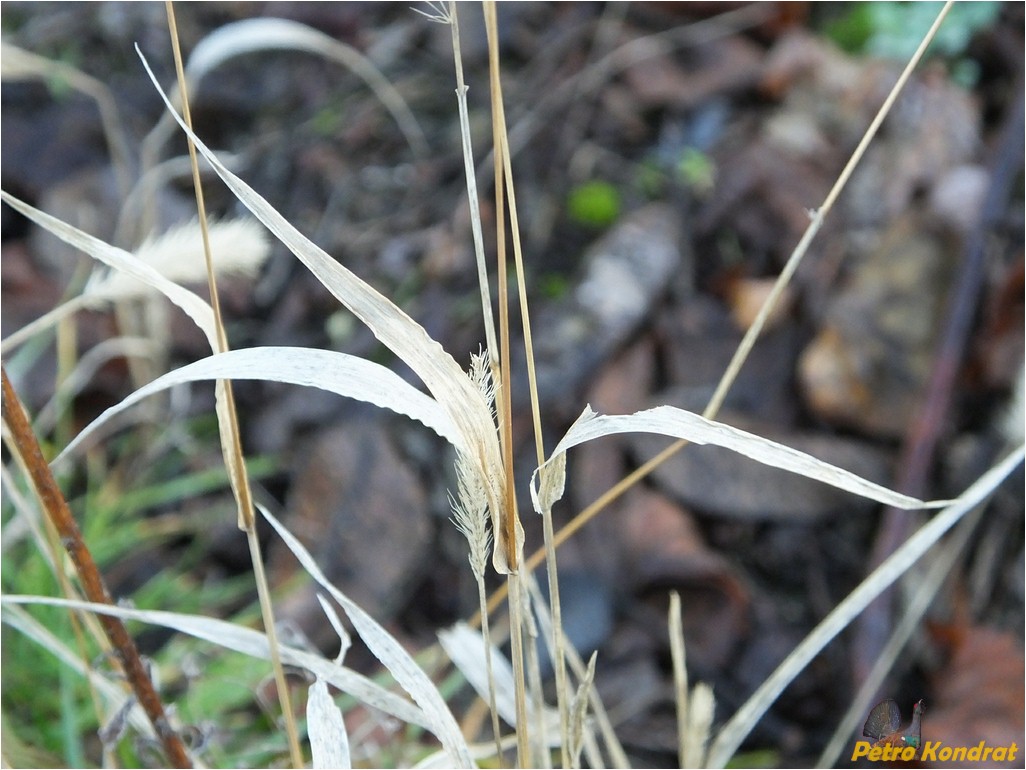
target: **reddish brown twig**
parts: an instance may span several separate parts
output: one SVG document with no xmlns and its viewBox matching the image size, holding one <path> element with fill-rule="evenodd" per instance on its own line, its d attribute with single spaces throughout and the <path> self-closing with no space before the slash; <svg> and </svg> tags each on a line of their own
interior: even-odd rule
<svg viewBox="0 0 1026 770">
<path fill-rule="evenodd" d="M 9 428 L 14 445 L 24 462 L 46 514 L 55 527 L 74 564 L 86 597 L 93 603 L 114 604 L 68 505 L 45 460 L 21 403 L 10 382 L 5 367 L 0 365 L 2 377 L 2 418 Z M 155 690 L 134 642 L 120 618 L 98 613 L 98 619 L 111 644 L 137 699 L 149 718 L 171 763 L 178 768 L 191 768 L 192 764 L 181 739 L 169 724 L 162 703 Z"/>
</svg>

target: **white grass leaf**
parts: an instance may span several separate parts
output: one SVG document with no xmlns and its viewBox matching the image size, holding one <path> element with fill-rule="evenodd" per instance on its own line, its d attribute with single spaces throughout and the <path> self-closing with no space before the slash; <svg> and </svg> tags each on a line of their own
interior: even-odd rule
<svg viewBox="0 0 1026 770">
<path fill-rule="evenodd" d="M 130 276 L 145 286 L 154 288 L 183 310 L 197 325 L 206 337 L 211 349 L 215 351 L 220 348 L 213 311 L 209 304 L 197 295 L 170 280 L 144 261 L 124 250 L 117 248 L 23 202 L 5 192 L 0 191 L 3 200 L 27 217 L 68 244 L 116 270 L 118 277 L 111 279 L 116 287 Z M 238 455 L 232 448 L 235 442 L 230 429 L 231 422 L 223 382 L 217 382 L 215 408 L 218 418 L 219 435 L 223 454 L 236 500 L 240 500 L 239 519 L 240 527 L 247 517 L 241 501 L 239 479 L 244 478 L 243 469 L 238 467 Z M 59 311 L 48 315 L 47 321 L 63 316 Z M 248 243 L 240 244 L 252 249 L 254 238 L 248 238 Z M 267 248 L 259 238 L 264 257 Z"/>
<path fill-rule="evenodd" d="M 341 711 L 330 696 L 326 683 L 318 678 L 309 689 L 307 708 L 307 730 L 311 748 L 313 768 L 327 770 L 334 768 L 351 768 L 351 763 L 348 736 Z"/>
<path fill-rule="evenodd" d="M 175 111 L 143 57 L 143 64 L 169 110 L 227 186 L 246 207 L 285 245 L 294 253 L 333 295 L 371 329 L 375 336 L 401 359 L 418 375 L 461 433 L 468 458 L 486 485 L 495 541 L 493 564 L 500 573 L 508 572 L 503 521 L 504 473 L 495 426 L 486 400 L 456 362 L 423 328 L 393 303 L 330 256 L 301 233 L 252 188 L 226 168 L 203 142 L 188 128 Z M 517 551 L 522 545 L 523 529 L 517 528 Z"/>
<path fill-rule="evenodd" d="M 63 303 L 5 338 L 0 348 L 5 352 L 21 344 L 36 334 L 54 326 L 63 318 L 85 308 L 95 309 L 117 300 L 127 300 L 150 295 L 159 290 L 156 286 L 118 268 L 104 274 L 94 274 L 82 294 Z M 148 239 L 133 253 L 137 263 L 151 267 L 168 280 L 182 283 L 206 281 L 206 268 L 198 222 L 193 221 L 172 228 L 160 236 Z M 210 223 L 211 248 L 218 274 L 254 274 L 270 252 L 264 230 L 254 220 L 239 220 Z"/>
<path fill-rule="evenodd" d="M 708 444 L 727 448 L 764 464 L 802 475 L 882 503 L 905 509 L 926 507 L 937 508 L 949 505 L 951 501 L 924 501 L 891 490 L 810 455 L 753 434 L 675 407 L 662 406 L 628 415 L 597 415 L 588 406 L 556 447 L 543 468 L 554 463 L 561 453 L 584 442 L 613 434 L 631 432 L 655 433 L 687 440 L 695 444 Z M 533 478 L 531 491 L 536 510 L 541 511 L 541 501 Z"/>
<path fill-rule="evenodd" d="M 551 510 L 556 501 L 562 498 L 565 490 L 566 472 L 566 452 L 562 452 L 553 455 L 539 470 L 539 483 L 538 504 L 539 511 Z"/>
<path fill-rule="evenodd" d="M 393 117 L 415 153 L 425 155 L 428 151 L 428 146 L 418 122 L 401 95 L 367 57 L 354 48 L 319 31 L 296 21 L 276 18 L 256 18 L 234 22 L 221 27 L 204 37 L 193 49 L 186 66 L 186 75 L 192 80 L 197 81 L 229 59 L 247 54 L 270 50 L 294 50 L 324 57 L 349 69 L 367 84 Z"/>
<path fill-rule="evenodd" d="M 984 474 L 950 505 L 919 529 L 826 616 L 789 655 L 721 729 L 710 747 L 706 767 L 724 767 L 754 726 L 786 687 L 823 649 L 839 633 L 891 584 L 907 571 L 956 523 L 969 511 L 984 501 L 1003 480 L 1023 461 L 1026 446 L 1020 446 Z"/>
<path fill-rule="evenodd" d="M 419 421 L 461 449 L 461 437 L 437 402 L 404 381 L 400 376 L 383 366 L 351 355 L 313 348 L 275 347 L 259 347 L 216 354 L 168 373 L 141 388 L 116 405 L 108 409 L 75 437 L 54 461 L 54 465 L 70 455 L 98 428 L 115 416 L 142 399 L 177 384 L 202 380 L 261 380 L 282 382 L 318 388 L 386 408 Z"/>
<path fill-rule="evenodd" d="M 682 767 L 703 767 L 707 766 L 705 758 L 707 745 L 710 734 L 715 712 L 715 697 L 711 686 L 703 682 L 698 682 L 691 692 L 689 698 L 687 733 L 685 747 L 685 758 Z"/>
<path fill-rule="evenodd" d="M 340 649 L 335 660 L 340 666 L 351 645 L 351 638 L 345 629 L 335 609 L 321 593 L 317 593 L 317 599 L 321 607 L 340 640 Z"/>
<path fill-rule="evenodd" d="M 484 642 L 479 632 L 461 621 L 450 628 L 438 631 L 439 642 L 453 663 L 480 697 L 487 702 L 489 698 L 489 691 Z M 496 707 L 502 719 L 510 725 L 516 725 L 513 670 L 511 663 L 494 645 L 492 651 L 492 661 L 496 690 Z M 559 730 L 559 714 L 554 710 L 546 708 L 545 717 L 550 734 Z M 531 713 L 531 703 L 527 710 Z"/>
<path fill-rule="evenodd" d="M 589 699 L 589 692 L 593 685 L 597 658 L 597 651 L 591 655 L 584 679 L 580 684 L 569 706 L 570 718 L 570 751 L 572 767 L 580 768 L 580 755 L 584 747 L 587 728 L 587 715 Z"/>
<path fill-rule="evenodd" d="M 386 667 L 395 679 L 413 698 L 431 723 L 428 728 L 441 742 L 455 767 L 474 767 L 468 747 L 456 721 L 440 693 L 430 679 L 409 654 L 381 625 L 329 581 L 305 547 L 263 506 L 258 505 L 260 512 L 269 521 L 309 575 L 320 585 L 342 606 L 356 631 L 374 656 Z"/>
<path fill-rule="evenodd" d="M 163 611 L 147 610 L 43 596 L 3 595 L 0 599 L 1 605 L 36 604 L 58 606 L 139 621 L 172 629 L 230 650 L 263 660 L 270 660 L 267 637 L 264 633 L 215 618 Z M 319 655 L 280 644 L 281 663 L 307 669 L 317 677 L 345 692 L 364 703 L 409 724 L 431 729 L 434 721 L 415 705 L 359 674 Z M 3 616 L 4 622 L 8 622 L 6 611 Z"/>
<path fill-rule="evenodd" d="M 194 293 L 173 282 L 148 265 L 144 264 L 129 252 L 111 245 L 25 203 L 6 192 L 0 191 L 0 198 L 13 208 L 66 243 L 99 261 L 158 290 L 192 319 L 205 335 L 212 350 L 218 349 L 212 309 L 209 304 Z"/>
</svg>

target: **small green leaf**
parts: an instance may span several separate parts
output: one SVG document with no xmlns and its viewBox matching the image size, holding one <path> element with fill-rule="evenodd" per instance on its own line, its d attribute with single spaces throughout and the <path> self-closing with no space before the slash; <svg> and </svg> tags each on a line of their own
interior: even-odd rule
<svg viewBox="0 0 1026 770">
<path fill-rule="evenodd" d="M 577 186 L 570 191 L 567 203 L 569 215 L 577 223 L 595 227 L 604 227 L 610 225 L 620 215 L 621 203 L 619 192 L 612 184 L 602 181 L 590 181 Z"/>
</svg>

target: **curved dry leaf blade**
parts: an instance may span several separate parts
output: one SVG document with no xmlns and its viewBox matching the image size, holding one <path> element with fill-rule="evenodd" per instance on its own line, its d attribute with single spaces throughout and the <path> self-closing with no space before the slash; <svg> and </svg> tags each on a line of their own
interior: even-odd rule
<svg viewBox="0 0 1026 770">
<path fill-rule="evenodd" d="M 588 406 L 553 451 L 546 465 L 554 464 L 562 453 L 584 442 L 612 434 L 632 432 L 654 433 L 687 440 L 695 444 L 709 444 L 726 448 L 767 465 L 802 475 L 882 503 L 905 509 L 926 507 L 937 508 L 949 505 L 951 501 L 924 501 L 894 491 L 802 452 L 756 435 L 675 407 L 663 406 L 629 415 L 597 415 Z M 542 505 L 532 479 L 532 495 L 537 509 Z"/>
<path fill-rule="evenodd" d="M 317 593 L 316 597 L 329 622 L 339 637 L 340 643 L 340 648 L 335 660 L 340 666 L 352 643 L 351 639 L 335 609 L 323 594 Z"/>
<path fill-rule="evenodd" d="M 179 307 L 200 327 L 213 351 L 220 349 L 214 315 L 211 306 L 192 292 L 178 285 L 130 253 L 106 243 L 56 218 L 44 213 L 4 192 L 0 192 L 4 201 L 68 244 L 84 252 L 93 258 L 116 269 L 120 275 L 130 276 L 159 291 L 173 303 Z M 220 442 L 232 489 L 239 504 L 239 522 L 242 527 L 248 516 L 241 491 L 246 487 L 244 471 L 238 454 L 232 448 L 235 444 L 233 422 L 230 415 L 223 382 L 218 382 L 215 390 Z"/>
<path fill-rule="evenodd" d="M 409 654 L 381 625 L 329 581 L 305 547 L 264 507 L 258 505 L 261 514 L 268 520 L 308 574 L 329 593 L 342 606 L 357 632 L 373 655 L 385 666 L 399 684 L 413 697 L 431 723 L 428 729 L 440 740 L 455 767 L 474 767 L 469 749 L 456 721 L 440 693 L 430 679 Z"/>
<path fill-rule="evenodd" d="M 1023 461 L 1026 446 L 1020 446 L 984 474 L 950 505 L 935 516 L 915 533 L 830 612 L 787 657 L 718 733 L 709 750 L 707 767 L 724 767 L 755 725 L 790 682 L 815 658 L 829 642 L 858 616 L 870 603 L 903 574 L 953 526 L 970 510 L 984 501 L 1005 478 Z"/>
<path fill-rule="evenodd" d="M 706 747 L 709 739 L 715 711 L 715 698 L 712 688 L 704 682 L 698 682 L 692 690 L 688 699 L 689 703 L 687 731 L 683 767 L 706 767 Z"/>
<path fill-rule="evenodd" d="M 330 696 L 326 683 L 318 678 L 310 688 L 307 706 L 307 728 L 312 754 L 312 764 L 315 769 L 350 768 L 351 764 L 348 736 L 341 711 Z"/>
<path fill-rule="evenodd" d="M 99 309 L 112 302 L 150 296 L 156 292 L 155 287 L 116 269 L 104 275 L 94 274 L 87 283 L 83 293 L 68 300 L 9 335 L 0 344 L 0 350 L 6 351 L 21 344 L 31 337 L 55 326 L 60 320 L 85 308 Z M 184 283 L 206 281 L 206 270 L 198 224 L 195 220 L 172 228 L 160 236 L 146 240 L 134 253 L 135 259 L 153 268 L 170 281 Z M 266 231 L 252 220 L 232 220 L 211 223 L 208 230 L 217 274 L 254 275 L 269 253 Z"/>
<path fill-rule="evenodd" d="M 259 347 L 216 354 L 166 374 L 141 388 L 116 405 L 108 409 L 76 436 L 54 461 L 55 465 L 70 455 L 97 429 L 115 416 L 142 399 L 174 385 L 201 380 L 260 380 L 281 382 L 318 388 L 386 408 L 419 421 L 461 449 L 460 436 L 438 403 L 403 380 L 397 374 L 378 364 L 347 354 L 311 348 L 273 347 Z"/>
<path fill-rule="evenodd" d="M 258 18 L 238 21 L 222 26 L 199 41 L 189 57 L 186 67 L 186 76 L 197 81 L 229 59 L 251 53 L 272 50 L 289 50 L 300 51 L 323 57 L 349 69 L 364 81 L 391 114 L 415 153 L 425 155 L 428 151 L 428 146 L 419 124 L 403 97 L 366 56 L 356 49 L 298 21 L 276 18 Z"/>
<path fill-rule="evenodd" d="M 212 350 L 217 349 L 217 341 L 212 310 L 208 303 L 192 292 L 171 281 L 127 251 L 113 246 L 29 205 L 6 192 L 0 190 L 0 198 L 13 208 L 64 242 L 103 263 L 156 289 L 187 314 L 206 336 Z"/>
<path fill-rule="evenodd" d="M 40 604 L 63 607 L 119 617 L 169 628 L 230 650 L 263 660 L 271 660 L 266 634 L 219 619 L 164 611 L 134 609 L 125 607 L 42 596 L 0 595 L 0 604 Z M 359 674 L 313 653 L 280 644 L 279 648 L 282 663 L 306 669 L 319 678 L 345 692 L 362 702 L 407 723 L 430 729 L 432 723 L 418 707 Z"/>
<path fill-rule="evenodd" d="M 580 767 L 580 756 L 585 744 L 585 735 L 587 727 L 587 716 L 589 701 L 589 692 L 593 685 L 597 658 L 597 650 L 590 657 L 585 676 L 581 682 L 569 706 L 570 718 L 570 749 L 573 767 Z"/>
<path fill-rule="evenodd" d="M 483 396 L 451 356 L 415 321 L 375 289 L 337 262 L 293 226 L 261 196 L 224 166 L 210 149 L 186 126 L 160 87 L 147 62 L 140 54 L 146 70 L 168 109 L 223 181 L 242 203 L 285 245 L 296 255 L 328 290 L 366 325 L 382 343 L 396 354 L 418 375 L 461 433 L 468 458 L 486 484 L 495 535 L 492 563 L 499 572 L 508 572 L 505 558 L 506 548 L 502 521 L 504 474 L 495 426 L 490 409 Z M 518 550 L 522 545 L 522 529 L 517 528 Z"/>
</svg>

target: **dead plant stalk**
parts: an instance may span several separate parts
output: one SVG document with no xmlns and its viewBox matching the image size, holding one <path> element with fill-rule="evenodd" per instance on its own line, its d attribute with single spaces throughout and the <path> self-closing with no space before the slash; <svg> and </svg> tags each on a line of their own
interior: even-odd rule
<svg viewBox="0 0 1026 770">
<path fill-rule="evenodd" d="M 113 605 L 113 600 L 67 503 L 42 453 L 21 403 L 7 375 L 6 367 L 0 366 L 3 393 L 2 418 L 10 433 L 14 449 L 24 462 L 46 515 L 54 525 L 75 567 L 87 598 L 94 603 Z M 180 738 L 168 721 L 164 708 L 134 642 L 121 620 L 113 616 L 101 615 L 99 621 L 135 694 L 150 720 L 170 762 L 177 768 L 192 768 L 192 763 Z"/>
<path fill-rule="evenodd" d="M 260 546 L 256 531 L 252 494 L 244 460 L 231 380 L 219 380 L 216 385 L 219 402 L 223 403 L 223 410 L 218 409 L 218 421 L 222 436 L 222 448 L 232 487 L 238 506 L 238 526 L 246 533 L 264 627 L 268 638 L 273 672 L 286 730 L 291 760 L 294 767 L 301 768 L 305 765 L 288 688 L 280 656 L 269 586 L 264 571 Z M 207 273 L 209 290 L 215 325 L 218 352 L 227 352 L 228 343 L 222 319 L 208 228 L 206 210 L 195 144 L 190 135 L 187 140 Z M 173 4 L 172 0 L 167 0 L 165 4 L 185 124 L 192 128 L 190 105 Z"/>
</svg>

